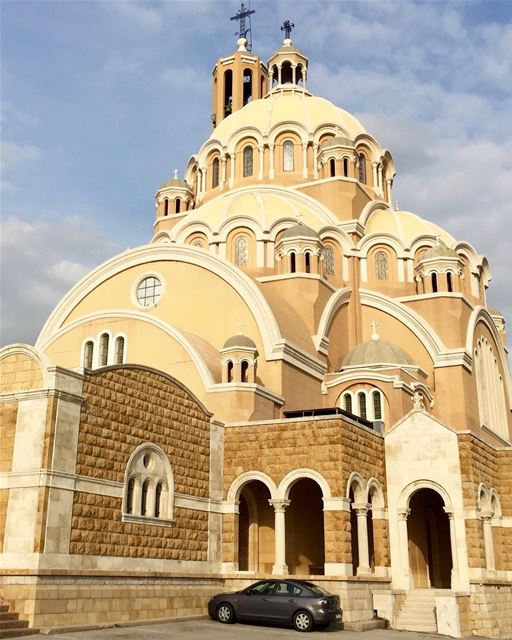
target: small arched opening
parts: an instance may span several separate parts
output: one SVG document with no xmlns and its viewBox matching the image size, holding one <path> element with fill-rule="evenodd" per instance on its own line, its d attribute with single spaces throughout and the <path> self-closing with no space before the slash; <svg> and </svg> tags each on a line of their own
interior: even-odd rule
<svg viewBox="0 0 512 640">
<path fill-rule="evenodd" d="M 271 573 L 274 562 L 274 508 L 268 503 L 271 496 L 268 487 L 263 483 L 257 480 L 252 480 L 243 486 L 239 496 L 238 537 L 238 567 L 240 571 L 246 571 Z"/>
<path fill-rule="evenodd" d="M 329 163 L 330 177 L 335 177 L 336 173 L 336 165 L 334 157 L 329 160 Z"/>
<path fill-rule="evenodd" d="M 281 84 L 291 84 L 293 80 L 293 71 L 291 62 L 286 61 L 282 63 L 281 72 Z"/>
<path fill-rule="evenodd" d="M 438 292 L 438 286 L 437 273 L 432 273 L 431 276 L 431 280 L 432 292 L 434 293 Z"/>
<path fill-rule="evenodd" d="M 244 106 L 252 100 L 252 70 L 245 68 L 243 74 L 243 104 Z"/>
<path fill-rule="evenodd" d="M 227 364 L 227 382 L 229 383 L 233 382 L 233 372 L 234 366 L 232 361 L 228 361 Z"/>
<path fill-rule="evenodd" d="M 346 158 L 343 158 L 343 173 L 344 177 L 348 177 L 348 158 L 344 157 Z"/>
<path fill-rule="evenodd" d="M 296 256 L 295 252 L 291 252 L 290 255 L 290 271 L 291 273 L 295 273 L 296 271 Z"/>
<path fill-rule="evenodd" d="M 248 383 L 249 379 L 249 362 L 245 360 L 241 362 L 241 382 L 244 383 Z"/>
<path fill-rule="evenodd" d="M 224 74 L 224 115 L 225 117 L 231 114 L 232 110 L 233 90 L 233 75 L 232 70 L 227 70 Z"/>
</svg>

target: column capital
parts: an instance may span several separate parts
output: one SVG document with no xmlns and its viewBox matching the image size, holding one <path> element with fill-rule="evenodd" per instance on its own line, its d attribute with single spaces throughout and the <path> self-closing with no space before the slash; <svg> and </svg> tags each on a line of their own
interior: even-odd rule
<svg viewBox="0 0 512 640">
<path fill-rule="evenodd" d="M 291 502 L 290 500 L 280 499 L 269 499 L 268 501 L 270 505 L 274 507 L 275 512 L 284 512 L 287 506 L 289 506 Z"/>
<path fill-rule="evenodd" d="M 445 507 L 443 507 L 444 512 L 445 512 L 448 517 L 449 520 L 451 520 L 455 517 L 454 516 L 453 510 L 449 509 L 448 509 Z"/>
<path fill-rule="evenodd" d="M 408 508 L 403 508 L 405 509 L 399 509 L 397 510 L 398 520 L 401 520 L 406 521 L 412 509 Z"/>
<path fill-rule="evenodd" d="M 484 522 L 491 522 L 493 516 L 492 512 L 481 512 L 480 515 L 481 520 Z"/>
</svg>

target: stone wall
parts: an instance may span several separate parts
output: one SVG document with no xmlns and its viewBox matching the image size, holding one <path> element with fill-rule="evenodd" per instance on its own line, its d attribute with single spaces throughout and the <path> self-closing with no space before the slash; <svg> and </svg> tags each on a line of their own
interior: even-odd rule
<svg viewBox="0 0 512 640">
<path fill-rule="evenodd" d="M 4 472 L 11 470 L 14 442 L 18 407 L 18 406 L 17 400 L 12 402 L 0 402 L 0 471 Z"/>
<path fill-rule="evenodd" d="M 512 638 L 512 586 L 508 583 L 498 584 L 471 584 L 470 595 L 470 603 L 472 634 L 492 638 Z"/>
<path fill-rule="evenodd" d="M 140 366 L 107 367 L 84 375 L 84 401 L 81 413 L 78 439 L 76 473 L 100 481 L 123 483 L 128 461 L 136 446 L 149 442 L 160 446 L 167 456 L 172 466 L 175 491 L 186 496 L 208 498 L 210 475 L 210 416 L 185 388 L 164 374 Z M 173 526 L 149 525 L 145 523 L 122 522 L 122 499 L 93 493 L 75 492 L 73 506 L 70 553 L 85 555 L 116 556 L 182 560 L 207 560 L 208 544 L 208 512 L 184 508 L 175 508 Z"/>
<path fill-rule="evenodd" d="M 1 393 L 9 393 L 17 391 L 24 391 L 32 389 L 42 388 L 44 384 L 41 370 L 39 364 L 29 355 L 25 353 L 19 352 L 8 355 L 0 360 L 0 367 Z"/>
</svg>

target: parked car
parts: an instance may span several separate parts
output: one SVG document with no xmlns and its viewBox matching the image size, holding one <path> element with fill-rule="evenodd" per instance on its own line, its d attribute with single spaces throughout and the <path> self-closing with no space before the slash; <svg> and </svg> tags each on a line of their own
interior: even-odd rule
<svg viewBox="0 0 512 640">
<path fill-rule="evenodd" d="M 260 581 L 242 590 L 232 593 L 222 593 L 214 596 L 207 605 L 210 617 L 226 624 L 241 621 L 288 624 L 293 626 L 297 631 L 306 632 L 311 631 L 315 628 L 325 628 L 332 622 L 341 622 L 342 613 L 338 596 L 328 593 L 321 587 L 309 581 L 268 579 Z"/>
</svg>

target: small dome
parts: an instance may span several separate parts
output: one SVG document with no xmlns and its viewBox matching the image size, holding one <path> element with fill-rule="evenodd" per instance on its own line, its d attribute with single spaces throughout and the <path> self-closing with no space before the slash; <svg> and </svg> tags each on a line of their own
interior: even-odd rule
<svg viewBox="0 0 512 640">
<path fill-rule="evenodd" d="M 456 251 L 441 243 L 438 243 L 425 252 L 422 257 L 422 260 L 426 260 L 436 258 L 457 258 L 459 257 Z"/>
<path fill-rule="evenodd" d="M 354 145 L 353 141 L 347 137 L 339 136 L 335 136 L 334 138 L 330 138 L 326 140 L 320 145 L 320 149 L 325 149 L 338 146 L 353 147 Z"/>
<path fill-rule="evenodd" d="M 184 189 L 188 189 L 190 188 L 186 181 L 176 178 L 172 178 L 167 181 L 160 186 L 159 189 L 160 190 L 168 188 L 175 187 Z"/>
<path fill-rule="evenodd" d="M 223 349 L 238 347 L 252 349 L 256 349 L 256 345 L 253 340 L 246 336 L 242 334 L 238 334 L 229 338 L 225 343 Z"/>
<path fill-rule="evenodd" d="M 341 367 L 372 364 L 382 363 L 389 364 L 399 364 L 414 365 L 414 362 L 408 353 L 401 347 L 392 343 L 378 339 L 372 339 L 357 346 L 348 353 L 343 360 Z"/>
<path fill-rule="evenodd" d="M 297 223 L 284 231 L 280 239 L 285 239 L 301 237 L 309 237 L 313 238 L 318 239 L 320 238 L 319 234 L 312 228 L 302 223 Z"/>
</svg>

